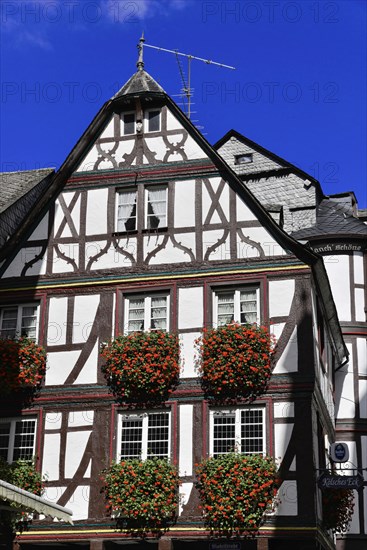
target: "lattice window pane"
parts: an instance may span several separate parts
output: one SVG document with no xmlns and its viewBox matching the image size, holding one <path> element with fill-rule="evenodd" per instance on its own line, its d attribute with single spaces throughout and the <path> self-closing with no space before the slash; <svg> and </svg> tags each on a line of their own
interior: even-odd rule
<svg viewBox="0 0 367 550">
<path fill-rule="evenodd" d="M 1 321 L 1 337 L 14 337 L 16 334 L 17 324 L 18 312 L 18 308 L 16 307 L 14 308 L 7 308 L 2 310 Z"/>
<path fill-rule="evenodd" d="M 136 229 L 137 209 L 136 204 L 136 200 L 137 196 L 135 191 L 129 191 L 125 192 L 119 192 L 118 195 L 117 218 L 117 231 L 132 231 Z"/>
<path fill-rule="evenodd" d="M 242 290 L 240 293 L 240 315 L 241 319 L 240 320 L 241 324 L 250 323 L 255 323 L 257 320 L 257 295 L 255 289 L 248 290 Z"/>
<path fill-rule="evenodd" d="M 151 301 L 151 329 L 160 330 L 167 330 L 167 296 L 153 297 Z"/>
<path fill-rule="evenodd" d="M 235 451 L 236 446 L 235 431 L 235 413 L 223 413 L 221 414 L 215 414 L 213 418 L 213 425 L 214 429 L 213 438 L 213 456 L 215 456 L 233 451 Z"/>
<path fill-rule="evenodd" d="M 234 292 L 222 292 L 217 294 L 218 306 L 217 322 L 218 326 L 222 326 L 230 323 L 234 321 L 234 306 L 235 308 L 234 299 Z"/>
<path fill-rule="evenodd" d="M 121 458 L 140 458 L 142 453 L 142 445 L 143 423 L 143 419 L 134 417 L 127 417 L 122 419 L 121 447 Z"/>
<path fill-rule="evenodd" d="M 31 460 L 34 454 L 35 430 L 36 420 L 25 420 L 23 421 L 17 421 L 15 429 L 14 445 L 13 460 L 21 459 L 24 460 Z"/>
<path fill-rule="evenodd" d="M 37 312 L 37 306 L 23 306 L 22 309 L 21 333 L 22 336 L 26 336 L 31 339 L 36 340 Z"/>
<path fill-rule="evenodd" d="M 241 411 L 241 450 L 243 454 L 260 453 L 264 453 L 264 447 L 263 410 L 259 409 L 250 409 L 248 410 Z"/>
<path fill-rule="evenodd" d="M 123 118 L 124 124 L 124 133 L 125 135 L 130 134 L 134 134 L 135 132 L 135 114 L 133 113 L 126 113 L 128 114 L 124 114 Z"/>
<path fill-rule="evenodd" d="M 6 460 L 7 460 L 8 456 L 8 451 L 10 440 L 10 433 L 11 423 L 9 422 L 1 422 L 0 425 L 0 456 Z"/>
<path fill-rule="evenodd" d="M 167 225 L 166 211 L 167 205 L 167 188 L 158 188 L 154 189 L 147 189 L 147 229 L 156 229 L 160 227 L 166 227 Z"/>
<path fill-rule="evenodd" d="M 160 112 L 161 111 L 158 110 L 154 111 L 149 111 L 148 114 L 148 130 L 149 132 L 158 131 L 160 130 Z"/>
<path fill-rule="evenodd" d="M 157 413 L 149 414 L 148 419 L 148 436 L 147 449 L 148 457 L 168 457 L 169 449 L 169 412 L 163 412 L 161 413 Z"/>
<path fill-rule="evenodd" d="M 139 298 L 129 298 L 128 325 L 128 332 L 142 331 L 144 328 L 145 302 L 144 298 L 137 297 Z"/>
</svg>

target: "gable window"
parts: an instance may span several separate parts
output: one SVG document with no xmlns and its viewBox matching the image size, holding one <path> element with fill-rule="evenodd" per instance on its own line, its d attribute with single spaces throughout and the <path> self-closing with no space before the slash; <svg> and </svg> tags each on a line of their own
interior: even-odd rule
<svg viewBox="0 0 367 550">
<path fill-rule="evenodd" d="M 143 460 L 154 457 L 167 458 L 170 456 L 170 412 L 166 411 L 159 411 L 152 413 L 132 413 L 119 415 L 117 459 L 141 458 Z"/>
<path fill-rule="evenodd" d="M 5 338 L 9 338 L 21 336 L 25 336 L 35 341 L 37 337 L 37 328 L 38 306 L 33 304 L 25 304 L 21 305 L 9 306 L 0 308 L 0 337 Z"/>
<path fill-rule="evenodd" d="M 168 331 L 168 325 L 169 298 L 168 294 L 155 294 L 150 296 L 140 295 L 135 295 L 131 296 L 126 299 L 125 317 L 127 321 L 126 333 L 139 331 L 158 330 Z"/>
<path fill-rule="evenodd" d="M 230 410 L 214 410 L 210 411 L 210 453 L 213 457 L 232 452 L 238 452 L 244 454 L 265 454 L 266 450 L 265 433 L 265 408 L 239 408 Z"/>
<path fill-rule="evenodd" d="M 248 164 L 253 162 L 253 155 L 252 153 L 248 153 L 248 154 L 235 155 L 235 164 L 237 165 Z"/>
<path fill-rule="evenodd" d="M 4 418 L 0 420 L 0 456 L 8 462 L 10 463 L 19 459 L 26 460 L 31 460 L 35 454 L 36 418 L 20 418 L 10 419 Z"/>
<path fill-rule="evenodd" d="M 160 110 L 149 110 L 147 113 L 148 132 L 156 132 L 160 130 Z"/>
<path fill-rule="evenodd" d="M 164 227 L 167 227 L 167 186 L 163 187 L 146 188 L 146 229 L 156 229 Z"/>
<path fill-rule="evenodd" d="M 237 289 L 219 290 L 215 292 L 214 299 L 214 326 L 222 326 L 234 322 L 242 324 L 247 324 L 258 323 L 260 319 L 259 288 L 253 287 L 244 287 Z"/>
<path fill-rule="evenodd" d="M 117 220 L 116 227 L 118 232 L 132 231 L 137 229 L 137 195 L 136 191 L 118 191 L 117 196 L 117 209 L 116 216 Z"/>
<path fill-rule="evenodd" d="M 132 113 L 124 113 L 123 116 L 123 134 L 125 135 L 134 134 L 135 132 L 135 113 L 131 112 Z"/>
</svg>

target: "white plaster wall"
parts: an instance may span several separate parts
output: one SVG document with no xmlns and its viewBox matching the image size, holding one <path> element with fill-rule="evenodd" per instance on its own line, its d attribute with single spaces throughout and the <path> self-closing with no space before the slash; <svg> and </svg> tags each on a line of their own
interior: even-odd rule
<svg viewBox="0 0 367 550">
<path fill-rule="evenodd" d="M 273 373 L 278 374 L 290 372 L 294 372 L 298 371 L 298 352 L 297 331 L 297 327 L 295 327 L 289 340 L 284 350 L 275 367 Z"/>
<path fill-rule="evenodd" d="M 286 324 L 287 323 L 275 323 L 270 325 L 270 333 L 273 334 L 276 340 L 277 342 L 281 336 L 281 335 Z"/>
<path fill-rule="evenodd" d="M 195 340 L 200 336 L 200 332 L 195 332 L 189 333 L 180 334 L 181 354 L 181 358 L 182 370 L 180 376 L 181 378 L 190 377 L 197 377 L 197 373 L 195 369 L 195 357 L 196 353 L 195 346 Z"/>
<path fill-rule="evenodd" d="M 360 321 L 364 322 L 366 321 L 365 306 L 365 301 L 364 288 L 355 288 L 355 309 L 356 321 Z"/>
<path fill-rule="evenodd" d="M 59 479 L 59 472 L 60 450 L 60 434 L 45 434 L 44 437 L 43 450 L 42 473 L 47 476 L 47 479 L 51 481 Z"/>
<path fill-rule="evenodd" d="M 188 137 L 184 145 L 184 149 L 187 156 L 190 160 L 194 159 L 198 159 L 207 158 L 207 156 L 201 148 L 191 136 L 188 136 Z M 171 161 L 173 157 L 172 156 L 168 159 Z"/>
<path fill-rule="evenodd" d="M 133 135 L 132 139 L 124 141 L 120 141 L 118 146 L 116 150 L 115 157 L 116 162 L 120 162 L 125 163 L 126 161 L 124 157 L 125 153 L 127 155 L 131 153 L 134 147 L 135 143 L 135 138 Z M 136 165 L 136 159 L 134 159 L 132 163 L 132 165 Z"/>
<path fill-rule="evenodd" d="M 294 279 L 290 279 L 286 280 L 269 280 L 269 313 L 270 317 L 284 316 L 288 316 L 290 311 L 291 306 L 294 294 L 295 287 L 295 283 Z"/>
<path fill-rule="evenodd" d="M 292 434 L 293 428 L 293 423 L 288 423 L 286 424 L 274 424 L 274 437 L 275 455 L 275 459 L 281 463 L 283 459 L 287 449 Z M 294 458 L 290 466 L 290 470 L 293 471 L 296 469 L 296 458 Z"/>
<path fill-rule="evenodd" d="M 262 247 L 266 256 L 274 256 L 285 255 L 286 251 L 276 242 L 264 227 L 253 227 L 249 228 L 245 228 L 242 230 L 245 237 L 247 237 L 253 241 L 260 244 Z M 247 256 L 244 252 L 241 257 L 252 257 L 248 252 Z M 248 250 L 250 245 L 245 245 Z"/>
<path fill-rule="evenodd" d="M 367 339 L 363 338 L 357 338 L 356 341 L 357 347 L 358 369 L 358 374 L 364 376 L 362 375 L 367 375 Z"/>
<path fill-rule="evenodd" d="M 274 403 L 274 418 L 293 418 L 294 416 L 294 402 L 280 401 Z"/>
<path fill-rule="evenodd" d="M 354 384 L 353 365 L 353 350 L 351 344 L 346 344 L 350 354 L 349 358 L 349 362 L 335 373 L 335 408 L 336 418 L 354 418 L 355 414 Z"/>
<path fill-rule="evenodd" d="M 203 287 L 191 287 L 189 288 L 180 288 L 178 292 L 178 329 L 185 329 L 195 327 L 201 327 L 203 324 Z"/>
<path fill-rule="evenodd" d="M 176 118 L 172 113 L 171 111 L 167 109 L 167 130 L 172 130 L 181 129 L 182 127 L 178 120 Z"/>
<path fill-rule="evenodd" d="M 156 252 L 154 256 L 151 257 L 149 263 L 152 265 L 171 263 L 191 262 L 192 261 L 189 253 L 174 246 L 171 240 L 169 240 L 163 249 Z M 163 241 L 164 236 L 160 235 L 159 236 L 153 235 L 148 235 L 144 237 L 144 253 L 145 257 Z M 186 234 L 176 234 L 175 237 L 176 241 L 191 250 L 192 250 L 195 255 L 195 233 L 190 233 Z"/>
<path fill-rule="evenodd" d="M 47 213 L 41 220 L 31 235 L 28 239 L 30 241 L 34 240 L 47 239 L 48 237 L 48 224 L 49 214 Z"/>
<path fill-rule="evenodd" d="M 45 418 L 45 430 L 56 430 L 61 429 L 61 426 L 62 416 L 61 412 L 53 412 L 51 413 L 46 413 Z"/>
<path fill-rule="evenodd" d="M 65 478 L 73 478 L 77 469 L 79 466 L 85 451 L 86 446 L 88 442 L 89 437 L 92 432 L 88 430 L 89 431 L 83 431 L 69 432 L 67 435 L 66 447 L 65 456 Z"/>
<path fill-rule="evenodd" d="M 354 275 L 354 283 L 357 284 L 364 284 L 364 270 L 363 257 L 363 253 L 361 252 L 355 252 L 353 253 Z"/>
<path fill-rule="evenodd" d="M 283 481 L 283 482 L 278 492 L 278 496 L 280 500 L 279 506 L 278 506 L 274 515 L 277 516 L 289 515 L 290 516 L 296 516 L 298 513 L 298 504 L 297 485 L 296 481 Z"/>
<path fill-rule="evenodd" d="M 45 382 L 46 385 L 62 385 L 73 368 L 80 354 L 79 349 L 74 351 L 52 352 L 48 352 L 48 358 Z"/>
<path fill-rule="evenodd" d="M 93 189 L 88 191 L 87 199 L 86 222 L 86 235 L 90 235 L 103 234 L 107 233 L 107 211 L 108 189 L 104 188 L 105 189 Z"/>
<path fill-rule="evenodd" d="M 28 262 L 34 259 L 41 251 L 41 247 L 36 246 L 32 247 L 22 248 L 15 257 L 11 263 L 5 271 L 3 277 L 1 278 L 19 277 L 24 266 Z M 27 276 L 34 275 L 44 274 L 46 269 L 46 265 L 47 255 L 45 254 L 43 258 L 35 263 L 33 267 L 27 270 Z"/>
<path fill-rule="evenodd" d="M 77 343 L 86 342 L 89 336 L 91 328 L 95 319 L 97 310 L 100 300 L 100 294 L 94 294 L 92 295 L 75 296 L 74 310 L 73 329 L 72 342 Z"/>
<path fill-rule="evenodd" d="M 75 227 L 75 231 L 79 232 L 80 224 L 80 196 L 76 202 L 72 210 L 70 215 Z M 58 199 L 57 198 L 56 204 L 54 225 L 55 229 L 55 233 L 57 232 L 61 223 L 65 219 L 64 213 Z M 68 208 L 73 199 L 76 192 L 65 192 L 61 194 Z M 61 234 L 61 237 L 71 237 L 72 235 L 71 231 L 67 222 Z"/>
<path fill-rule="evenodd" d="M 193 486 L 193 482 L 189 482 L 185 483 L 182 483 L 179 488 L 179 495 L 180 499 L 179 504 L 179 515 L 181 515 L 183 510 L 183 506 L 187 504 L 189 500 Z"/>
<path fill-rule="evenodd" d="M 202 218 L 204 223 L 210 209 L 212 205 L 213 200 L 210 195 L 204 183 L 202 183 Z M 228 184 L 225 184 L 220 196 L 219 203 L 225 215 L 227 220 L 229 219 L 229 189 Z M 215 194 L 221 181 L 221 177 L 213 177 L 209 178 L 209 182 L 214 194 Z M 210 223 L 221 223 L 221 220 L 216 210 L 214 210 L 210 219 Z"/>
<path fill-rule="evenodd" d="M 90 269 L 93 271 L 95 270 L 113 268 L 126 267 L 130 267 L 132 264 L 131 258 L 127 256 L 115 249 L 115 247 L 111 244 L 97 260 L 93 262 Z M 136 238 L 127 239 L 118 237 L 117 239 L 118 245 L 121 248 L 134 258 L 136 258 L 136 251 L 137 247 L 136 242 Z M 88 262 L 90 258 L 101 252 L 105 247 L 108 241 L 95 241 L 86 245 L 86 262 Z"/>
<path fill-rule="evenodd" d="M 210 230 L 208 231 L 203 231 L 202 237 L 203 241 L 203 257 L 207 252 L 207 250 L 217 243 L 222 239 L 224 234 L 224 230 Z M 226 239 L 209 254 L 209 260 L 221 260 L 230 259 L 230 239 L 229 234 Z"/>
<path fill-rule="evenodd" d="M 151 152 L 155 154 L 155 159 L 162 161 L 167 151 L 167 147 L 164 142 L 162 137 L 147 137 L 147 134 L 145 134 L 145 141 L 148 148 Z M 144 164 L 149 164 L 150 162 L 144 155 Z"/>
<path fill-rule="evenodd" d="M 248 207 L 238 195 L 236 195 L 236 199 L 237 219 L 239 221 L 254 221 L 258 219 L 256 217 Z"/>
<path fill-rule="evenodd" d="M 337 262 L 325 262 L 325 266 L 329 279 L 333 295 L 339 318 L 342 321 L 351 321 L 351 309 L 350 286 L 349 256 L 339 255 L 337 257 Z"/>
<path fill-rule="evenodd" d="M 193 471 L 193 405 L 179 405 L 179 476 L 192 475 Z"/>
<path fill-rule="evenodd" d="M 101 134 L 101 137 L 106 138 L 113 138 L 114 136 L 114 116 L 112 116 L 108 122 L 107 125 Z"/>
<path fill-rule="evenodd" d="M 97 149 L 94 145 L 84 158 L 79 165 L 76 170 L 76 172 L 91 171 L 92 171 L 95 164 L 98 158 L 98 153 Z"/>
<path fill-rule="evenodd" d="M 186 227 L 195 226 L 195 180 L 186 180 L 184 181 L 179 181 L 175 183 L 174 219 L 174 227 Z"/>
<path fill-rule="evenodd" d="M 49 300 L 48 322 L 47 337 L 47 347 L 58 345 L 62 345 L 66 343 L 66 335 L 67 313 L 67 307 L 68 299 L 65 297 L 54 297 Z"/>
<path fill-rule="evenodd" d="M 90 487 L 86 485 L 79 485 L 76 489 L 72 496 L 65 506 L 71 509 L 73 513 L 72 520 L 80 520 L 88 518 L 89 498 L 90 492 Z"/>
<path fill-rule="evenodd" d="M 367 380 L 361 380 L 363 379 L 359 380 L 359 396 L 360 416 L 362 418 L 367 418 Z"/>
<path fill-rule="evenodd" d="M 70 260 L 74 260 L 75 263 L 78 267 L 79 259 L 79 244 L 75 242 L 75 243 L 62 244 L 58 244 L 58 249 L 62 255 L 66 256 L 69 259 L 65 259 L 57 254 L 56 247 L 54 250 L 54 256 L 52 270 L 53 268 L 53 273 L 73 273 L 74 269 L 73 265 Z"/>
<path fill-rule="evenodd" d="M 98 364 L 99 344 L 98 339 L 94 346 L 81 371 L 75 380 L 74 384 L 93 384 L 97 383 L 97 370 Z"/>
<path fill-rule="evenodd" d="M 68 427 L 75 427 L 93 425 L 94 417 L 94 410 L 84 410 L 82 411 L 71 411 L 68 415 Z"/>
<path fill-rule="evenodd" d="M 56 487 L 45 486 L 45 491 L 42 497 L 48 500 L 53 503 L 57 503 L 66 489 L 66 486 Z"/>
</svg>

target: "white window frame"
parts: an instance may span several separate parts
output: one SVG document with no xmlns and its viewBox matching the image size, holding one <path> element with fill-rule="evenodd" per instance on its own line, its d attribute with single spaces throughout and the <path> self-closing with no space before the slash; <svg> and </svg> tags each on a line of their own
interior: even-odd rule
<svg viewBox="0 0 367 550">
<path fill-rule="evenodd" d="M 126 136 L 129 135 L 135 135 L 136 133 L 136 115 L 135 111 L 130 111 L 122 113 L 121 121 L 122 125 L 122 135 Z M 134 115 L 134 128 L 133 132 L 125 132 L 125 115 Z"/>
<path fill-rule="evenodd" d="M 242 291 L 256 291 L 256 304 L 257 308 L 256 317 L 256 323 L 259 324 L 260 322 L 260 290 L 259 286 L 251 285 L 242 285 L 238 287 L 223 287 L 213 288 L 213 327 L 216 328 L 221 325 L 218 324 L 218 298 L 219 294 L 232 292 L 234 296 L 234 317 L 233 322 L 242 324 L 241 323 L 240 296 Z"/>
<path fill-rule="evenodd" d="M 24 460 L 31 461 L 35 455 L 36 449 L 37 427 L 37 417 L 33 416 L 25 416 L 21 417 L 1 418 L 0 420 L 0 424 L 10 423 L 9 440 L 8 449 L 6 461 L 11 464 L 15 460 L 14 457 L 15 444 L 16 426 L 17 422 L 21 422 L 34 421 L 33 441 L 32 456 Z M 22 459 L 22 457 L 19 458 Z"/>
<path fill-rule="evenodd" d="M 235 155 L 235 165 L 242 166 L 244 165 L 253 163 L 253 153 L 243 153 L 241 154 Z"/>
<path fill-rule="evenodd" d="M 36 342 L 38 341 L 39 321 L 39 303 L 32 302 L 34 303 L 10 304 L 0 306 L 0 337 L 7 337 L 6 334 L 2 334 L 3 328 L 3 314 L 5 310 L 17 308 L 17 320 L 16 324 L 15 335 L 9 336 L 10 337 L 18 337 L 22 336 L 23 308 L 31 307 L 36 309 L 36 317 L 35 334 L 35 338 L 30 338 Z"/>
<path fill-rule="evenodd" d="M 140 331 L 153 331 L 157 329 L 151 328 L 152 314 L 152 298 L 166 298 L 166 327 L 165 331 L 168 332 L 170 329 L 170 296 L 169 292 L 158 292 L 148 295 L 138 293 L 125 296 L 124 319 L 125 328 L 124 333 L 127 334 L 130 332 L 138 332 L 136 331 L 128 331 L 129 323 L 130 300 L 134 299 L 140 299 L 144 300 L 144 326 Z"/>
<path fill-rule="evenodd" d="M 118 189 L 116 190 L 115 201 L 115 228 L 116 232 L 124 232 L 135 231 L 137 230 L 138 218 L 138 194 L 136 189 Z M 119 219 L 118 215 L 119 203 L 119 199 L 120 195 L 127 194 L 132 194 L 135 193 L 136 214 L 135 217 L 135 228 L 130 230 L 124 229 L 119 229 Z"/>
<path fill-rule="evenodd" d="M 157 186 L 148 186 L 144 189 L 145 195 L 144 199 L 145 201 L 145 228 L 151 231 L 155 231 L 157 229 L 166 228 L 168 224 L 168 186 L 166 185 L 161 185 Z M 150 216 L 148 214 L 148 200 L 149 192 L 152 191 L 156 191 L 158 190 L 165 190 L 165 214 L 166 224 L 158 228 L 149 228 L 148 225 L 148 220 Z"/>
<path fill-rule="evenodd" d="M 122 435 L 122 423 L 124 418 L 129 419 L 137 419 L 142 421 L 141 454 L 139 457 L 131 456 L 131 458 L 140 458 L 142 461 L 157 455 L 150 455 L 148 458 L 148 435 L 149 431 L 148 429 L 149 417 L 158 414 L 167 414 L 168 418 L 168 441 L 167 439 L 168 446 L 167 455 L 164 455 L 163 458 L 171 459 L 171 441 L 172 437 L 171 430 L 171 424 L 172 416 L 170 410 L 153 410 L 155 411 L 139 412 L 120 412 L 118 415 L 117 444 L 116 457 L 118 462 L 129 457 L 121 457 Z M 162 455 L 158 456 L 162 458 Z"/>
<path fill-rule="evenodd" d="M 145 125 L 145 132 L 148 133 L 160 132 L 161 130 L 161 109 L 159 108 L 152 108 L 145 111 L 145 121 L 144 119 Z M 149 113 L 151 113 L 152 112 L 158 112 L 159 114 L 159 126 L 158 130 L 150 130 L 149 127 Z"/>
<path fill-rule="evenodd" d="M 235 448 L 222 453 L 217 453 L 217 456 L 231 452 L 237 452 L 243 454 L 260 454 L 264 456 L 266 453 L 267 440 L 266 442 L 266 420 L 265 416 L 266 411 L 266 407 L 237 407 L 239 408 L 211 409 L 210 412 L 210 426 L 209 449 L 210 456 L 214 456 L 214 421 L 215 417 L 227 415 L 235 415 L 235 440 L 234 444 Z M 244 411 L 261 411 L 262 415 L 262 451 L 254 453 L 246 452 L 241 449 L 241 413 Z"/>
</svg>

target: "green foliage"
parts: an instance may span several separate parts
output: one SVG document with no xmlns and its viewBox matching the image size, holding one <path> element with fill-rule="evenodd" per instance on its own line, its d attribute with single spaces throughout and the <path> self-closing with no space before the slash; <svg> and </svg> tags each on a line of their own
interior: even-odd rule
<svg viewBox="0 0 367 550">
<path fill-rule="evenodd" d="M 323 489 L 322 492 L 323 518 L 323 526 L 327 529 L 340 533 L 348 531 L 349 525 L 352 518 L 354 507 L 354 493 L 352 489 L 339 488 L 341 489 Z"/>
<path fill-rule="evenodd" d="M 123 400 L 137 401 L 161 401 L 167 399 L 178 381 L 180 369 L 179 362 L 179 343 L 177 334 L 160 331 L 137 332 L 126 335 L 120 335 L 113 340 L 106 344 L 102 345 L 101 355 L 105 360 L 102 370 L 108 383 L 116 397 Z"/>
<path fill-rule="evenodd" d="M 21 460 L 18 460 L 10 464 L 0 457 L 0 479 L 41 497 L 43 490 L 42 476 L 35 468 L 34 463 Z M 2 511 L 0 518 L 0 528 L 5 531 L 22 531 L 29 525 L 29 514 L 21 511 L 21 505 L 0 500 L 0 503 L 11 507 L 14 511 Z"/>
<path fill-rule="evenodd" d="M 253 536 L 259 528 L 263 520 L 265 512 L 270 510 L 274 504 L 274 497 L 280 485 L 276 466 L 272 458 L 259 455 L 243 455 L 236 453 L 229 453 L 218 457 L 205 459 L 197 466 L 198 488 L 203 510 L 204 521 L 213 534 L 222 536 L 239 535 Z"/>
<path fill-rule="evenodd" d="M 116 518 L 118 526 L 142 536 L 148 533 L 162 534 L 176 519 L 178 504 L 178 493 L 179 481 L 177 469 L 165 459 L 153 458 L 143 461 L 136 459 L 123 460 L 119 463 L 113 463 L 111 467 L 102 472 L 102 479 L 104 483 L 104 491 L 107 504 L 106 509 Z"/>
<path fill-rule="evenodd" d="M 266 327 L 254 325 L 241 325 L 233 323 L 216 328 L 204 329 L 202 337 L 195 341 L 199 352 L 198 367 L 206 393 L 217 398 L 229 398 L 244 397 L 252 400 L 264 393 L 271 375 L 271 354 L 273 343 L 273 338 L 269 333 Z"/>
</svg>

